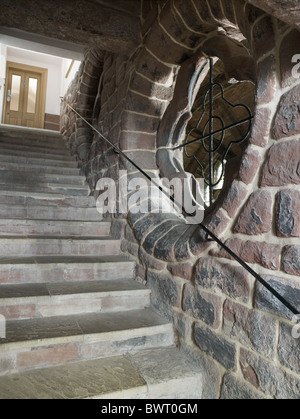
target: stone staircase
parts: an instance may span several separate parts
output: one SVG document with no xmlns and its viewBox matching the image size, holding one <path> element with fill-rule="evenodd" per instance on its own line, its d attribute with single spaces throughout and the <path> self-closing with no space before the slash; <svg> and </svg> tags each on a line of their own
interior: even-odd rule
<svg viewBox="0 0 300 419">
<path fill-rule="evenodd" d="M 60 135 L 49 131 L 19 129 L 2 126 L 0 130 L 0 313 L 6 319 L 6 338 L 0 340 L 0 399 L 81 398 L 201 398 L 201 376 L 198 371 L 193 371 L 174 344 L 173 326 L 150 308 L 150 290 L 135 281 L 135 263 L 120 253 L 120 241 L 110 236 L 110 223 L 101 220 L 87 186 Z"/>
</svg>

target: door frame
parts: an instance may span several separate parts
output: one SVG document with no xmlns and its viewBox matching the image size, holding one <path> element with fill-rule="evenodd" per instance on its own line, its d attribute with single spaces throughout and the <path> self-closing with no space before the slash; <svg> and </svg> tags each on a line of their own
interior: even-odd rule
<svg viewBox="0 0 300 419">
<path fill-rule="evenodd" d="M 38 105 L 39 112 L 37 122 L 40 128 L 44 128 L 45 113 L 46 103 L 47 81 L 48 77 L 48 69 L 40 67 L 37 67 L 15 62 L 7 61 L 6 70 L 6 77 L 4 97 L 4 102 L 2 118 L 3 124 L 6 116 L 7 105 L 7 101 L 8 79 L 9 69 L 14 69 L 23 71 L 28 72 L 33 72 L 41 75 L 41 90 L 40 99 Z"/>
</svg>

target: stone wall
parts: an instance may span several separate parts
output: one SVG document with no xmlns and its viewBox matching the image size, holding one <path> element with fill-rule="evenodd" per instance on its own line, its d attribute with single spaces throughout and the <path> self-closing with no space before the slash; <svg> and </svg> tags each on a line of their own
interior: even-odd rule
<svg viewBox="0 0 300 419">
<path fill-rule="evenodd" d="M 170 152 L 170 147 L 180 142 L 190 114 L 195 84 L 194 76 L 212 47 L 209 41 L 214 37 L 215 55 L 229 55 L 228 68 L 234 63 L 236 68 L 242 69 L 246 59 L 256 84 L 256 112 L 249 144 L 242 158 L 238 172 L 225 197 L 216 210 L 204 223 L 270 284 L 300 310 L 300 269 L 299 265 L 300 203 L 300 111 L 300 76 L 295 70 L 294 56 L 299 54 L 300 32 L 242 0 L 172 0 L 143 1 L 141 44 L 128 55 L 106 53 L 101 62 L 91 61 L 88 54 L 75 83 L 77 92 L 70 90 L 68 99 L 86 114 L 108 138 L 154 178 L 162 174 L 167 177 L 184 176 L 181 157 Z M 173 322 L 178 335 L 178 346 L 195 362 L 203 367 L 205 398 L 299 398 L 300 380 L 300 339 L 291 335 L 297 329 L 290 312 L 223 251 L 215 244 L 206 240 L 205 235 L 199 227 L 187 225 L 182 219 L 170 214 L 136 214 L 129 212 L 128 216 L 115 217 L 112 231 L 123 237 L 122 250 L 137 259 L 137 277 L 152 288 L 152 305 Z M 119 169 L 127 169 L 131 178 L 139 175 L 134 167 L 117 154 L 96 135 L 92 135 L 72 114 L 63 121 L 63 129 L 86 174 L 92 191 L 100 177 L 111 177 L 118 180 Z M 78 97 L 80 89 L 91 86 L 91 91 L 83 94 L 83 103 Z M 183 72 L 187 83 L 178 83 Z"/>
</svg>

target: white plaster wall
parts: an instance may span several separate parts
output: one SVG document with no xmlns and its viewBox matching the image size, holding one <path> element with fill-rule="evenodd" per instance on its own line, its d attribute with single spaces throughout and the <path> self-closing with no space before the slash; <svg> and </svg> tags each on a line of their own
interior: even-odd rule
<svg viewBox="0 0 300 419">
<path fill-rule="evenodd" d="M 44 54 L 37 52 L 4 45 L 5 44 L 0 44 L 0 87 L 1 85 L 1 80 L 4 83 L 6 68 L 6 62 L 9 61 L 48 69 L 48 75 L 45 113 L 60 115 L 60 97 L 64 96 L 64 95 L 78 68 L 79 68 L 80 62 L 76 61 L 75 62 L 68 78 L 66 79 L 65 77 L 72 59 L 68 59 L 51 55 Z M 2 116 L 3 108 L 3 100 L 4 86 L 0 88 L 0 116 Z"/>
</svg>

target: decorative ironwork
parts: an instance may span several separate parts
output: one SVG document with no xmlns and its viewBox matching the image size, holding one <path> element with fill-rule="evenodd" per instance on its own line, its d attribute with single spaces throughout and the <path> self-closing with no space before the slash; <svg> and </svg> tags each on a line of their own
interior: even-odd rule
<svg viewBox="0 0 300 419">
<path fill-rule="evenodd" d="M 210 78 L 209 87 L 204 97 L 203 104 L 203 112 L 196 126 L 189 131 L 183 144 L 173 149 L 174 151 L 181 148 L 184 148 L 184 152 L 187 158 L 194 159 L 201 170 L 202 176 L 206 185 L 209 187 L 210 205 L 212 205 L 214 201 L 214 189 L 219 185 L 223 178 L 225 173 L 226 158 L 233 144 L 238 144 L 244 142 L 249 136 L 254 116 L 248 106 L 243 104 L 234 105 L 224 97 L 224 91 L 223 86 L 219 83 L 214 82 L 213 70 L 214 68 L 214 58 L 209 58 L 210 72 Z M 214 92 L 216 88 L 220 89 L 222 99 L 230 108 L 244 108 L 249 115 L 250 116 L 226 127 L 224 121 L 221 117 L 214 114 Z M 226 146 L 220 161 L 222 168 L 221 174 L 219 174 L 218 179 L 215 180 L 215 153 L 220 152 L 221 148 L 224 144 L 226 132 L 236 127 L 246 124 L 249 123 L 245 134 L 239 139 L 231 142 Z M 203 150 L 208 153 L 209 161 L 209 177 L 205 173 L 205 169 L 203 164 L 195 154 L 189 154 L 188 149 L 189 146 L 195 143 L 201 143 Z M 199 131 L 199 127 L 204 122 L 205 122 L 201 137 L 197 137 L 192 140 L 190 138 L 194 132 Z M 207 111 L 207 102 L 209 98 L 209 117 L 206 123 L 203 119 Z M 221 125 L 221 129 L 214 130 L 214 121 L 218 120 Z M 215 138 L 215 136 L 221 134 L 220 140 Z M 210 132 L 206 133 L 208 128 Z"/>
</svg>

